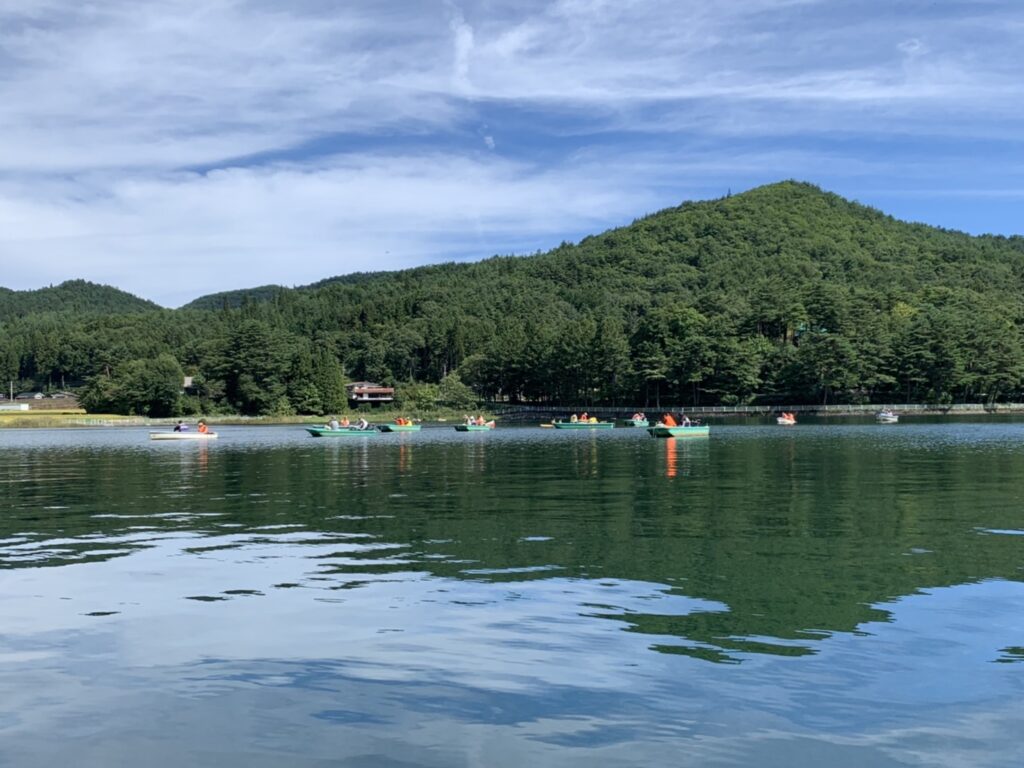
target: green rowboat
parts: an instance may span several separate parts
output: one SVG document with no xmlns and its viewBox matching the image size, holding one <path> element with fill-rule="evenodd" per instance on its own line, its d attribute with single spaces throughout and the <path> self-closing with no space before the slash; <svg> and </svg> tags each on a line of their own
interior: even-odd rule
<svg viewBox="0 0 1024 768">
<path fill-rule="evenodd" d="M 586 422 L 581 421 L 577 422 L 553 422 L 554 429 L 572 429 L 576 430 L 597 429 L 610 429 L 614 427 L 614 422 Z"/>
<path fill-rule="evenodd" d="M 417 424 L 409 425 L 383 424 L 378 426 L 378 429 L 382 432 L 413 432 L 421 430 L 421 425 Z"/>
<path fill-rule="evenodd" d="M 492 426 L 482 425 L 459 424 L 454 427 L 455 430 L 461 432 L 490 431 L 494 428 Z"/>
<path fill-rule="evenodd" d="M 376 431 L 372 427 L 364 430 L 353 428 L 330 429 L 326 427 L 307 427 L 306 430 L 312 437 L 332 437 L 355 436 L 364 436 L 375 435 Z"/>
<path fill-rule="evenodd" d="M 631 427 L 636 427 L 645 428 L 649 426 L 649 421 L 645 419 L 628 419 L 624 421 L 624 425 Z"/>
<path fill-rule="evenodd" d="M 672 437 L 688 438 L 691 437 L 706 437 L 710 434 L 708 425 L 694 426 L 680 426 L 670 427 L 662 425 L 656 425 L 647 429 L 652 436 L 665 438 Z"/>
</svg>

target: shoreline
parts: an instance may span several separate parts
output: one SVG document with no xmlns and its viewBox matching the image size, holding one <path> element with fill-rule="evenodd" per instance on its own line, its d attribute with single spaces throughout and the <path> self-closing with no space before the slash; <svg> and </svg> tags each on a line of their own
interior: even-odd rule
<svg viewBox="0 0 1024 768">
<path fill-rule="evenodd" d="M 224 415 L 154 418 L 113 414 L 91 414 L 79 409 L 57 412 L 52 410 L 0 412 L 0 430 L 25 428 L 80 429 L 115 427 L 171 427 L 180 420 L 192 426 L 201 418 L 211 426 L 300 426 L 323 425 L 327 419 L 322 416 L 256 416 Z M 843 420 L 854 418 L 869 419 L 883 406 L 842 406 L 730 407 L 723 406 L 699 408 L 661 408 L 657 412 L 682 412 L 706 421 L 732 422 L 774 418 L 778 410 L 789 410 L 814 421 Z M 891 406 L 901 418 L 928 417 L 990 417 L 1024 416 L 1024 404 L 1002 404 L 996 407 L 977 404 L 962 404 L 946 407 L 917 405 Z M 569 409 L 527 407 L 482 411 L 484 419 L 498 421 L 507 426 L 527 426 L 546 422 L 570 413 Z M 413 420 L 424 425 L 453 426 L 463 422 L 465 415 L 443 411 L 410 416 Z M 370 414 L 358 413 L 372 424 L 388 423 L 400 416 L 408 416 L 407 412 L 389 411 Z M 621 421 L 625 418 L 619 413 L 611 413 L 612 409 L 592 408 L 589 413 L 605 420 Z M 353 414 L 345 413 L 337 415 L 353 418 Z"/>
<path fill-rule="evenodd" d="M 51 410 L 0 412 L 0 431 L 7 428 L 54 428 L 81 429 L 111 427 L 171 427 L 180 420 L 194 427 L 200 418 L 211 426 L 264 426 L 285 425 L 300 426 L 323 425 L 327 421 L 325 416 L 277 416 L 203 415 L 161 418 L 107 414 L 90 414 L 80 409 L 76 411 L 55 412 Z M 420 415 L 396 411 L 367 414 L 342 413 L 337 416 L 347 416 L 354 421 L 363 416 L 372 424 L 390 423 L 401 415 L 425 424 L 454 425 L 463 422 L 466 415 L 443 411 Z M 478 412 L 488 420 L 500 418 L 487 411 Z"/>
</svg>

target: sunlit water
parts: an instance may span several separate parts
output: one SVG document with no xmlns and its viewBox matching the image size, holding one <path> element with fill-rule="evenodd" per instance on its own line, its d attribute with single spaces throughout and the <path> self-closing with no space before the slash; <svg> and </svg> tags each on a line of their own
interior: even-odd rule
<svg viewBox="0 0 1024 768">
<path fill-rule="evenodd" d="M 657 441 L 636 430 L 582 433 L 523 428 L 464 434 L 445 429 L 366 438 L 312 439 L 300 428 L 221 428 L 217 443 L 150 443 L 145 430 L 0 430 L 0 766 L 489 766 L 1020 766 L 1024 754 L 1024 423 L 775 426 L 720 426 L 704 441 Z"/>
</svg>

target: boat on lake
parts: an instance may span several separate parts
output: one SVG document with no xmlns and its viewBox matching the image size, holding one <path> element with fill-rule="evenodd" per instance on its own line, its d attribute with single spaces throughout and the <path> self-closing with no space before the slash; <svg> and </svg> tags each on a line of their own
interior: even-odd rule
<svg viewBox="0 0 1024 768">
<path fill-rule="evenodd" d="M 777 424 L 783 426 L 794 426 L 797 422 L 794 414 L 784 414 L 776 418 Z"/>
<path fill-rule="evenodd" d="M 463 424 L 455 425 L 454 430 L 461 432 L 488 431 L 494 429 L 495 425 L 493 421 L 482 425 L 474 424 Z"/>
<path fill-rule="evenodd" d="M 646 428 L 649 426 L 649 421 L 646 419 L 628 419 L 624 421 L 624 425 L 629 427 Z"/>
<path fill-rule="evenodd" d="M 889 424 L 898 423 L 899 417 L 896 413 L 889 409 L 884 409 L 875 415 L 875 420 L 879 423 Z"/>
<path fill-rule="evenodd" d="M 555 429 L 573 429 L 577 430 L 594 429 L 610 429 L 614 427 L 614 422 L 595 422 L 587 421 L 567 422 L 557 421 L 552 423 Z"/>
<path fill-rule="evenodd" d="M 218 435 L 214 432 L 198 432 L 180 431 L 178 432 L 150 432 L 148 437 L 152 440 L 206 440 L 217 439 Z"/>
<path fill-rule="evenodd" d="M 376 427 L 382 432 L 413 432 L 421 430 L 421 425 L 417 424 L 383 424 Z"/>
<path fill-rule="evenodd" d="M 669 438 L 678 438 L 707 437 L 709 434 L 709 425 L 669 426 L 660 423 L 646 429 L 652 437 Z"/>
<path fill-rule="evenodd" d="M 372 427 L 361 429 L 354 427 L 343 427 L 336 429 L 332 429 L 328 427 L 313 426 L 304 428 L 312 437 L 332 437 L 355 436 L 365 436 L 377 434 L 376 430 Z"/>
</svg>

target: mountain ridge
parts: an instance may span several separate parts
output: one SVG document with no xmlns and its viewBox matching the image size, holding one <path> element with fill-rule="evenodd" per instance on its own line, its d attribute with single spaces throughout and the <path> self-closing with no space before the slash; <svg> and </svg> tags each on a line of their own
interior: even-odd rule
<svg viewBox="0 0 1024 768">
<path fill-rule="evenodd" d="M 32 314 L 52 312 L 94 312 L 103 313 L 142 312 L 160 309 L 159 305 L 112 286 L 95 283 L 81 279 L 75 279 L 42 288 L 21 291 L 0 287 L 0 320 Z"/>
<path fill-rule="evenodd" d="M 807 182 L 787 180 L 756 187 L 737 194 L 714 199 L 688 201 L 636 218 L 629 224 L 585 236 L 577 243 L 564 243 L 545 252 L 517 256 L 497 255 L 466 262 L 438 262 L 399 270 L 363 271 L 334 275 L 307 284 L 292 286 L 273 284 L 225 290 L 202 295 L 177 308 L 177 310 L 213 310 L 239 307 L 245 302 L 265 302 L 282 293 L 294 292 L 309 293 L 335 285 L 358 285 L 393 276 L 413 276 L 422 271 L 451 265 L 467 267 L 503 259 L 531 259 L 620 237 L 634 227 L 645 227 L 679 214 L 690 214 L 717 210 L 726 211 L 749 204 L 759 204 L 767 198 L 787 197 L 791 215 L 802 206 L 812 205 L 818 208 L 842 209 L 865 222 L 892 226 L 909 235 L 922 232 L 967 242 L 988 241 L 1001 242 L 1024 252 L 1024 236 L 976 235 L 932 225 L 900 220 L 880 210 L 822 189 Z M 154 302 L 113 286 L 94 283 L 81 279 L 71 279 L 54 286 L 19 291 L 0 286 L 0 318 L 42 311 L 100 311 L 105 312 L 144 311 L 162 308 Z M 84 288 L 91 290 L 91 296 L 74 296 Z"/>
<path fill-rule="evenodd" d="M 349 273 L 328 277 L 309 284 L 290 287 L 271 285 L 225 291 L 201 296 L 184 305 L 180 309 L 216 309 L 226 305 L 237 308 L 243 301 L 267 301 L 282 292 L 310 292 L 336 285 L 357 285 L 392 276 L 414 276 L 422 271 L 450 265 L 467 267 L 503 259 L 530 259 L 549 256 L 566 248 L 576 248 L 618 238 L 637 226 L 647 227 L 680 214 L 690 214 L 719 210 L 727 213 L 743 206 L 762 204 L 767 197 L 777 202 L 780 196 L 786 199 L 790 215 L 809 205 L 820 210 L 839 209 L 867 223 L 893 227 L 909 235 L 927 232 L 934 236 L 949 237 L 951 243 L 989 240 L 1014 245 L 1024 252 L 1024 239 L 1020 236 L 976 235 L 917 222 L 903 221 L 875 208 L 824 190 L 807 182 L 786 180 L 753 188 L 737 194 L 709 200 L 688 201 L 636 218 L 629 224 L 584 237 L 577 243 L 564 243 L 543 253 L 513 256 L 495 255 L 474 261 L 433 263 L 399 270 Z"/>
<path fill-rule="evenodd" d="M 91 381 L 94 408 L 137 410 L 146 406 L 123 398 L 150 391 L 150 384 L 182 369 L 197 382 L 192 408 L 244 413 L 321 413 L 325 403 L 336 404 L 339 377 L 407 385 L 409 402 L 427 402 L 453 372 L 483 398 L 581 404 L 669 402 L 696 405 L 756 402 L 968 402 L 1024 399 L 1024 238 L 971 235 L 904 221 L 802 182 L 784 182 L 709 201 L 689 202 L 636 219 L 634 223 L 527 257 L 495 256 L 478 262 L 437 264 L 387 273 L 359 273 L 288 290 L 263 286 L 263 297 L 217 302 L 217 308 L 146 312 L 29 315 L 0 323 L 0 375 L 33 382 Z M 167 385 L 163 410 L 176 408 L 178 387 Z"/>
</svg>

